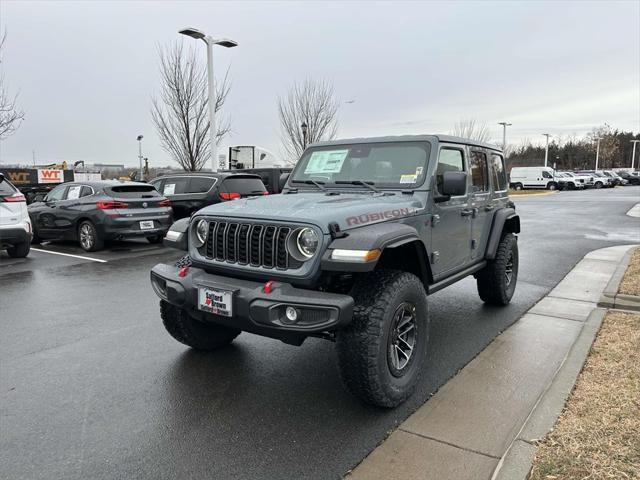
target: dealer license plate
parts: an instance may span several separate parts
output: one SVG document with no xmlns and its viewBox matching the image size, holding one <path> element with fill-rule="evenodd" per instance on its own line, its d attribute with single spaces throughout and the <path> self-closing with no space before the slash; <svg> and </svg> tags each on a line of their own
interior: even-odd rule
<svg viewBox="0 0 640 480">
<path fill-rule="evenodd" d="M 154 222 L 152 221 L 140 221 L 140 229 L 142 230 L 149 229 L 153 229 L 154 227 Z"/>
<path fill-rule="evenodd" d="M 232 300 L 233 292 L 200 286 L 199 289 L 199 309 L 206 312 L 224 316 L 231 317 L 233 311 Z"/>
</svg>

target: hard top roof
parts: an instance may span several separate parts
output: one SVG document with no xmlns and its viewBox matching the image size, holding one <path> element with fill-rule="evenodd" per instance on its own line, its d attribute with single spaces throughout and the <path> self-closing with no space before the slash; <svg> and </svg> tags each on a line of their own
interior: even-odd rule
<svg viewBox="0 0 640 480">
<path fill-rule="evenodd" d="M 425 134 L 423 135 L 411 135 L 389 136 L 361 138 L 341 139 L 328 141 L 318 142 L 309 145 L 309 147 L 338 145 L 359 144 L 365 143 L 412 142 L 420 141 L 453 143 L 458 144 L 463 144 L 482 147 L 501 152 L 501 148 L 495 145 L 470 139 L 448 135 L 436 134 Z"/>
</svg>

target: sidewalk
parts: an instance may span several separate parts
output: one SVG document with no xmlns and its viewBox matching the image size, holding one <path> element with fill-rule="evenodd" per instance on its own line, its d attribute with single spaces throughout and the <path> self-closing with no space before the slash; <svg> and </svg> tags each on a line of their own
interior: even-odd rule
<svg viewBox="0 0 640 480">
<path fill-rule="evenodd" d="M 525 479 L 535 450 L 534 440 L 542 438 L 553 425 L 578 375 L 604 315 L 604 310 L 596 308 L 602 294 L 619 265 L 633 244 L 596 250 L 586 255 L 562 281 L 519 320 L 499 336 L 361 462 L 346 478 L 353 480 L 408 480 Z"/>
</svg>

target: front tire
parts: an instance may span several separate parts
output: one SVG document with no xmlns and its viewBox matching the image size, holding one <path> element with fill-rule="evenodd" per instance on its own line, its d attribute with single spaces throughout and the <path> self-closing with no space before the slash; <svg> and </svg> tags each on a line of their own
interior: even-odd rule
<svg viewBox="0 0 640 480">
<path fill-rule="evenodd" d="M 557 188 L 557 184 L 554 182 L 549 182 L 547 185 L 547 189 L 551 191 L 555 191 Z"/>
<path fill-rule="evenodd" d="M 10 257 L 15 258 L 23 258 L 27 257 L 30 251 L 30 242 L 28 241 L 23 243 L 17 244 L 7 248 L 7 253 Z"/>
<path fill-rule="evenodd" d="M 596 182 L 594 186 L 595 186 L 596 189 L 601 189 L 603 186 L 602 182 L 598 181 L 599 182 Z"/>
<path fill-rule="evenodd" d="M 492 305 L 507 305 L 511 300 L 515 291 L 517 280 L 519 262 L 518 255 L 517 239 L 515 235 L 508 233 L 502 237 L 498 247 L 495 258 L 489 261 L 486 267 L 479 271 L 476 276 L 477 282 L 477 287 L 480 298 L 486 303 Z"/>
<path fill-rule="evenodd" d="M 185 311 L 161 299 L 160 304 L 160 311 L 162 320 L 165 328 L 170 335 L 179 342 L 197 350 L 208 351 L 213 351 L 229 344 L 241 333 L 241 330 L 234 329 L 226 327 L 199 321 L 193 318 Z"/>
<path fill-rule="evenodd" d="M 104 240 L 100 236 L 95 226 L 92 222 L 87 220 L 81 223 L 78 229 L 78 236 L 81 248 L 88 252 L 93 252 L 102 249 L 104 245 Z"/>
<path fill-rule="evenodd" d="M 514 185 L 514 190 L 519 191 L 523 190 L 523 184 L 521 183 L 517 183 L 515 184 Z"/>
<path fill-rule="evenodd" d="M 344 329 L 338 332 L 336 344 L 340 374 L 347 389 L 366 403 L 378 406 L 392 408 L 404 402 L 413 392 L 423 369 L 427 350 L 429 321 L 428 316 L 427 296 L 421 281 L 414 275 L 406 272 L 387 270 L 379 270 L 363 276 L 357 280 L 352 292 L 355 303 L 352 322 Z"/>
</svg>

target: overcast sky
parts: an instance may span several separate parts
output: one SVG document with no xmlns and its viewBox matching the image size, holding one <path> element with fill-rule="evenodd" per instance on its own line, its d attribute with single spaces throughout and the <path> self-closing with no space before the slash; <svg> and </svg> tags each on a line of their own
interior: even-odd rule
<svg viewBox="0 0 640 480">
<path fill-rule="evenodd" d="M 158 90 L 157 46 L 177 39 L 180 27 L 191 26 L 238 41 L 237 49 L 215 49 L 216 72 L 223 72 L 230 64 L 233 86 L 224 110 L 233 121 L 233 134 L 223 145 L 258 145 L 281 152 L 276 100 L 294 80 L 323 77 L 333 82 L 340 101 L 339 137 L 424 133 L 448 133 L 460 118 L 474 118 L 489 125 L 495 140 L 501 139 L 500 120 L 513 123 L 508 132 L 509 142 L 518 143 L 526 138 L 539 142 L 544 131 L 559 135 L 582 134 L 605 122 L 624 130 L 640 131 L 640 1 L 552 2 L 332 2 L 190 2 L 152 1 L 33 2 L 0 0 L 0 26 L 8 32 L 2 64 L 7 86 L 16 93 L 27 117 L 18 132 L 0 144 L 0 163 L 30 163 L 33 149 L 38 163 L 72 161 L 137 164 L 137 134 L 144 134 L 144 154 L 154 166 L 170 165 L 169 157 L 160 146 L 149 114 L 150 98 Z M 205 61 L 205 45 L 185 37 L 185 41 L 198 47 Z"/>
</svg>

